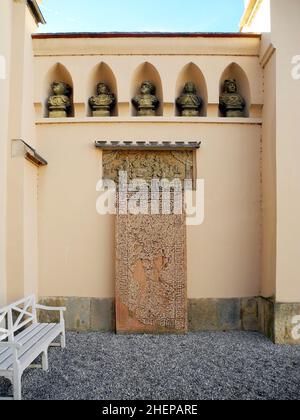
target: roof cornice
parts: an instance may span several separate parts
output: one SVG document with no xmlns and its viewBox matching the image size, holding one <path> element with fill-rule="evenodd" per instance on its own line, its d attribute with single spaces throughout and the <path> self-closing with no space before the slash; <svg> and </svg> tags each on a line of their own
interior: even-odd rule
<svg viewBox="0 0 300 420">
<path fill-rule="evenodd" d="M 42 13 L 36 0 L 27 0 L 27 5 L 29 8 L 37 24 L 46 24 L 46 21 Z"/>
<path fill-rule="evenodd" d="M 242 31 L 246 26 L 250 26 L 258 11 L 263 1 L 264 0 L 250 0 L 246 9 L 245 10 L 244 14 L 242 17 L 240 24 L 240 31 Z"/>
<path fill-rule="evenodd" d="M 80 33 L 41 33 L 31 35 L 35 39 L 72 39 L 91 38 L 95 39 L 120 38 L 259 38 L 262 36 L 260 34 L 252 33 L 213 33 L 179 32 L 175 33 L 171 32 L 104 32 L 100 33 L 88 32 L 84 32 Z"/>
</svg>

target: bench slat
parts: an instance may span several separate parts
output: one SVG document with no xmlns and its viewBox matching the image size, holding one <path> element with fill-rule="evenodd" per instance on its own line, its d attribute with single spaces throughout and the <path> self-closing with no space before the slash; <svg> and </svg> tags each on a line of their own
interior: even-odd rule
<svg viewBox="0 0 300 420">
<path fill-rule="evenodd" d="M 23 346 L 19 353 L 19 360 L 21 361 L 23 355 L 28 351 L 33 348 L 50 333 L 53 329 L 57 328 L 58 324 L 39 324 L 37 325 L 41 325 L 42 328 L 33 330 L 34 334 Z M 10 348 L 8 354 L 5 354 L 5 359 L 0 362 L 0 370 L 6 370 L 13 366 L 13 354 Z"/>
<path fill-rule="evenodd" d="M 4 359 L 5 361 L 6 355 L 6 353 L 7 355 L 10 350 L 11 352 L 11 349 L 7 348 L 6 348 L 1 352 L 0 357 L 0 366 L 1 364 L 1 363 Z"/>
<path fill-rule="evenodd" d="M 59 324 L 55 324 L 55 328 L 52 329 L 48 334 L 43 337 L 43 339 L 39 340 L 33 348 L 31 348 L 21 356 L 19 360 L 20 360 L 21 365 L 27 367 L 41 354 L 41 350 L 45 347 L 49 347 L 49 346 L 58 336 L 61 332 L 61 328 Z M 14 368 L 12 364 L 9 368 L 10 369 Z"/>
<path fill-rule="evenodd" d="M 16 336 L 14 342 L 16 342 L 22 345 L 24 344 L 37 332 L 42 329 L 44 324 L 34 324 L 32 325 Z M 0 351 L 0 364 L 4 359 L 4 353 L 8 352 L 9 350 L 10 349 L 5 348 Z"/>
<path fill-rule="evenodd" d="M 33 333 L 30 338 L 30 339 L 26 341 L 22 348 L 19 352 L 19 360 L 25 352 L 29 350 L 41 339 L 46 335 L 48 331 L 51 331 L 55 324 L 39 324 L 39 328 L 35 328 L 32 332 Z M 12 365 L 13 355 L 13 351 L 10 349 L 7 350 L 9 351 L 5 353 L 1 359 L 0 365 L 0 369 L 5 370 L 6 370 Z"/>
<path fill-rule="evenodd" d="M 29 327 L 25 329 L 22 333 L 18 334 L 15 338 L 15 342 L 16 342 L 22 345 L 27 344 L 25 343 L 29 340 L 37 333 L 42 329 L 44 328 L 44 325 L 49 325 L 47 324 L 34 324 Z"/>
</svg>

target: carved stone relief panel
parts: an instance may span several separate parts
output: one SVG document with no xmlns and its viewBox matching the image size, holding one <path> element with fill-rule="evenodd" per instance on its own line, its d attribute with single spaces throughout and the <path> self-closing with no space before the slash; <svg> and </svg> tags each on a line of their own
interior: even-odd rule
<svg viewBox="0 0 300 420">
<path fill-rule="evenodd" d="M 126 171 L 128 176 L 128 180 L 138 179 L 142 179 L 146 181 L 150 181 L 154 178 L 159 179 L 172 179 L 176 178 L 182 181 L 185 179 L 194 179 L 194 154 L 190 151 L 158 151 L 160 152 L 150 151 L 145 152 L 137 151 L 103 151 L 103 178 L 114 180 L 118 184 L 119 171 Z"/>
<path fill-rule="evenodd" d="M 116 252 L 116 286 L 117 332 L 185 332 L 187 327 L 186 288 L 186 234 L 185 217 L 181 215 L 117 215 L 116 238 L 117 245 Z"/>
<path fill-rule="evenodd" d="M 186 255 L 186 218 L 184 214 L 137 214 L 119 214 L 117 209 L 116 224 L 116 307 L 117 333 L 183 333 L 187 331 L 187 278 Z M 153 178 L 182 179 L 191 178 L 193 170 L 193 152 L 151 152 L 119 151 L 117 152 L 105 152 L 103 157 L 104 177 L 118 181 L 118 172 L 122 170 L 128 172 L 128 180 L 139 178 L 149 181 Z"/>
</svg>

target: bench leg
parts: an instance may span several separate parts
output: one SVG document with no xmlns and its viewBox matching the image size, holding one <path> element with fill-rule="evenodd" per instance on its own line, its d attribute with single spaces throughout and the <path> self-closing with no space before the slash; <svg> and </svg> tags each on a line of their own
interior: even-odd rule
<svg viewBox="0 0 300 420">
<path fill-rule="evenodd" d="M 13 384 L 13 392 L 14 400 L 20 401 L 22 399 L 21 388 L 21 376 L 22 376 L 18 369 L 15 369 L 14 371 Z"/>
<path fill-rule="evenodd" d="M 66 348 L 66 337 L 65 330 L 64 330 L 61 335 L 61 348 L 64 349 Z"/>
<path fill-rule="evenodd" d="M 43 371 L 48 371 L 49 367 L 48 358 L 48 351 L 46 351 L 42 353 L 42 367 Z"/>
</svg>

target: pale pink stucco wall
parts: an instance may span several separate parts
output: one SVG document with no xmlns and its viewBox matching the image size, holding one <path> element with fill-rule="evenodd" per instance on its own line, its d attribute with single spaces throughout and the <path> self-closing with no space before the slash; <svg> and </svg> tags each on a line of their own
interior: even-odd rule
<svg viewBox="0 0 300 420">
<path fill-rule="evenodd" d="M 8 138 L 8 113 L 3 111 L 8 109 L 9 103 L 10 59 L 11 49 L 10 47 L 12 24 L 11 20 L 12 16 L 12 6 L 10 0 L 4 0 L 0 2 L 0 26 L 2 35 L 0 38 L 0 53 L 5 66 L 5 79 L 0 79 L 0 107 L 1 111 L 0 120 L 0 305 L 6 304 L 7 292 L 7 280 L 6 247 L 7 204 L 7 160 Z"/>
<path fill-rule="evenodd" d="M 262 202 L 263 209 L 262 240 L 262 295 L 268 297 L 276 295 L 276 89 L 273 88 L 276 84 L 276 53 L 274 52 L 264 67 L 264 101 L 262 143 L 262 185 L 263 189 Z"/>
<path fill-rule="evenodd" d="M 37 236 L 37 169 L 21 157 L 14 157 L 12 151 L 12 139 L 22 139 L 35 146 L 35 121 L 33 101 L 34 88 L 33 83 L 33 55 L 31 35 L 36 28 L 35 22 L 25 2 L 14 2 L 4 0 L 1 4 L 1 15 L 6 20 L 1 29 L 1 43 L 6 49 L 7 56 L 8 76 L 4 83 L 4 96 L 5 102 L 1 108 L 1 139 L 0 139 L 3 163 L 0 170 L 4 170 L 4 175 L 1 179 L 1 199 L 3 203 L 1 214 L 1 236 L 4 246 L 1 256 L 1 270 L 3 274 L 1 281 L 1 299 L 3 303 L 17 299 L 29 293 L 37 293 L 38 279 Z"/>
<path fill-rule="evenodd" d="M 34 39 L 34 61 L 30 34 L 36 26 L 24 3 L 2 0 L 0 17 L 1 26 L 0 53 L 6 55 L 10 78 L 0 82 L 1 109 L 9 109 L 9 113 L 1 113 L 0 246 L 0 304 L 32 292 L 41 295 L 113 297 L 114 270 L 113 220 L 99 217 L 95 210 L 96 193 L 95 185 L 101 174 L 101 153 L 93 148 L 93 140 L 144 140 L 202 140 L 202 147 L 197 156 L 198 175 L 206 181 L 206 217 L 203 226 L 188 229 L 188 284 L 189 298 L 275 295 L 278 302 L 300 302 L 298 253 L 299 222 L 299 182 L 298 147 L 299 119 L 298 102 L 300 83 L 291 77 L 291 58 L 299 53 L 299 1 L 289 0 L 289 8 L 280 0 L 271 0 L 271 33 L 263 35 L 262 42 L 257 38 L 209 38 L 71 39 Z M 131 117 L 130 100 L 135 82 L 133 74 L 147 62 L 154 66 L 161 80 L 164 102 L 164 116 L 152 121 L 137 120 Z M 218 101 L 220 81 L 226 69 L 233 63 L 239 64 L 249 84 L 251 104 L 249 121 L 229 121 L 218 118 Z M 174 104 L 183 70 L 191 63 L 198 68 L 207 87 L 207 117 L 190 122 L 176 119 Z M 101 62 L 106 63 L 116 81 L 119 101 L 119 116 L 112 121 L 92 120 L 88 118 L 87 99 L 97 78 L 94 71 Z M 74 87 L 75 119 L 56 122 L 44 119 L 44 104 L 49 92 L 49 78 L 61 75 L 69 78 Z M 10 139 L 20 137 L 36 146 L 49 161 L 49 166 L 38 170 L 22 158 L 12 158 Z M 56 73 L 57 63 L 61 63 L 62 73 Z"/>
<path fill-rule="evenodd" d="M 299 195 L 300 191 L 299 180 L 299 144 L 300 114 L 298 105 L 300 92 L 300 80 L 292 77 L 293 66 L 292 61 L 295 56 L 300 56 L 300 29 L 299 25 L 300 5 L 299 0 L 292 0 L 285 2 L 278 0 L 264 0 L 256 16 L 248 26 L 244 27 L 244 31 L 251 31 L 258 27 L 264 32 L 271 31 L 263 34 L 260 57 L 261 62 L 264 68 L 264 84 L 265 108 L 263 114 L 264 125 L 263 132 L 263 183 L 264 187 L 263 200 L 264 205 L 263 244 L 263 288 L 264 294 L 274 293 L 278 302 L 300 302 L 299 263 L 299 236 L 300 232 L 299 215 L 300 206 Z"/>
<path fill-rule="evenodd" d="M 272 32 L 272 42 L 277 49 L 276 58 L 277 62 L 276 81 L 277 94 L 276 127 L 277 203 L 277 277 L 276 282 L 277 300 L 281 302 L 300 302 L 300 268 L 299 264 L 300 254 L 299 240 L 300 234 L 299 216 L 300 212 L 300 167 L 298 158 L 300 151 L 299 135 L 300 129 L 300 113 L 299 109 L 300 81 L 292 78 L 292 60 L 295 55 L 300 55 L 300 28 L 299 24 L 300 4 L 299 0 L 289 0 L 288 5 L 288 19 L 281 19 L 287 12 L 287 4 L 278 0 L 272 0 L 271 4 Z"/>
<path fill-rule="evenodd" d="M 112 297 L 114 293 L 114 237 L 113 218 L 96 214 L 96 184 L 101 177 L 102 154 L 93 147 L 94 140 L 129 138 L 133 140 L 161 140 L 200 139 L 204 142 L 201 149 L 197 154 L 197 164 L 198 176 L 206 181 L 205 197 L 206 217 L 203 226 L 188 228 L 188 290 L 190 298 L 251 296 L 260 294 L 260 265 L 261 223 L 260 200 L 261 196 L 260 181 L 260 148 L 261 128 L 259 124 L 224 124 L 202 123 L 194 124 L 170 123 L 132 123 L 122 124 L 115 123 L 107 124 L 38 124 L 39 149 L 49 161 L 49 166 L 39 171 L 39 214 L 40 292 L 41 296 L 79 296 Z"/>
<path fill-rule="evenodd" d="M 39 294 L 46 296 L 114 297 L 114 239 L 113 218 L 100 216 L 96 212 L 96 184 L 101 176 L 101 153 L 93 147 L 94 140 L 187 140 L 202 140 L 202 146 L 197 155 L 197 176 L 205 179 L 205 222 L 201 227 L 188 227 L 188 293 L 190 298 L 228 298 L 261 295 L 261 143 L 262 129 L 260 115 L 263 99 L 262 70 L 259 64 L 259 38 L 234 39 L 230 42 L 227 38 L 177 40 L 179 50 L 173 50 L 173 42 L 165 39 L 133 39 L 127 40 L 73 40 L 58 39 L 34 40 L 35 54 L 35 102 L 37 114 L 37 135 L 39 152 L 49 160 L 49 166 L 39 170 L 38 197 L 40 274 Z M 136 70 L 145 62 L 150 63 L 158 72 L 163 88 L 164 116 L 149 120 L 131 117 L 130 103 Z M 223 74 L 232 63 L 239 65 L 249 86 L 254 115 L 250 119 L 227 120 L 218 117 L 219 87 Z M 175 117 L 174 101 L 178 92 L 178 80 L 182 80 L 182 70 L 191 62 L 197 66 L 207 85 L 208 117 L 189 120 Z M 117 83 L 119 103 L 119 117 L 104 120 L 88 118 L 86 105 L 94 70 L 103 61 L 112 71 Z M 61 77 L 70 78 L 74 87 L 75 118 L 58 121 L 43 118 L 43 108 L 48 92 L 45 80 L 49 83 L 49 71 L 55 77 L 55 67 Z"/>
</svg>

